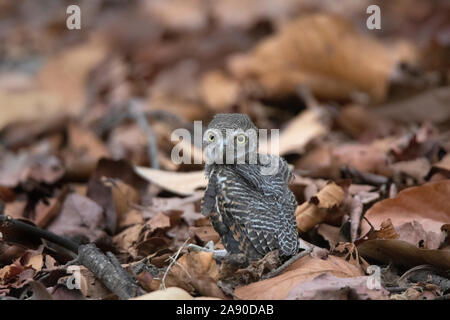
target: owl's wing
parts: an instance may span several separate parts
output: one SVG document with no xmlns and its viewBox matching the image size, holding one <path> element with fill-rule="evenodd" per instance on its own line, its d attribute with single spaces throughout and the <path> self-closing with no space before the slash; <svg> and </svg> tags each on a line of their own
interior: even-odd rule
<svg viewBox="0 0 450 320">
<path fill-rule="evenodd" d="M 201 201 L 201 213 L 205 216 L 210 216 L 212 212 L 215 212 L 217 189 L 216 187 L 217 179 L 216 175 L 214 173 L 210 174 L 209 173 L 209 178 L 207 187 L 205 191 L 205 193 Z"/>
<path fill-rule="evenodd" d="M 294 178 L 294 175 L 288 164 L 282 157 L 278 157 L 279 159 L 280 174 L 282 178 L 287 184 L 291 182 Z"/>
<path fill-rule="evenodd" d="M 278 213 L 279 221 L 279 227 L 278 242 L 281 253 L 287 256 L 296 254 L 298 247 L 298 231 L 295 216 L 295 210 L 297 206 L 297 202 L 294 195 L 287 185 L 294 179 L 294 175 L 287 162 L 281 157 L 273 156 L 278 158 L 279 170 L 278 174 L 274 176 L 272 186 L 274 189 L 273 193 L 278 195 L 278 201 L 274 202 L 275 208 L 273 210 Z"/>
<path fill-rule="evenodd" d="M 270 250 L 279 249 L 281 254 L 285 256 L 289 256 L 296 253 L 298 245 L 298 234 L 296 222 L 294 214 L 297 203 L 292 193 L 284 188 L 279 188 L 282 195 L 275 198 L 269 197 L 249 202 L 249 210 L 252 216 L 250 220 L 245 222 L 246 230 L 249 230 L 248 235 L 252 242 L 264 244 L 267 243 Z"/>
<path fill-rule="evenodd" d="M 234 167 L 234 173 L 258 190 L 264 193 L 273 193 L 272 189 L 275 188 L 275 192 L 279 191 L 278 189 L 286 187 L 287 184 L 293 180 L 294 175 L 287 162 L 281 157 L 269 154 L 258 155 L 263 163 L 264 164 L 256 165 L 248 165 L 240 166 L 238 165 Z M 271 185 L 275 182 L 275 186 Z"/>
</svg>

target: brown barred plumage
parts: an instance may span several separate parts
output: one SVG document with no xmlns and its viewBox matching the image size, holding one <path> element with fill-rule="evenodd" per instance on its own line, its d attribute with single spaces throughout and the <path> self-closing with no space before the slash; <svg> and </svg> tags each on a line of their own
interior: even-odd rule
<svg viewBox="0 0 450 320">
<path fill-rule="evenodd" d="M 213 226 L 220 236 L 224 246 L 229 254 L 244 254 L 248 260 L 256 260 L 261 258 L 270 251 L 279 250 L 281 257 L 289 257 L 298 252 L 298 235 L 294 213 L 297 203 L 294 196 L 288 187 L 288 181 L 291 177 L 291 173 L 286 162 L 282 158 L 275 156 L 265 156 L 278 163 L 278 169 L 274 175 L 261 175 L 261 168 L 268 165 L 260 162 L 256 164 L 245 163 L 239 164 L 207 164 L 206 171 L 209 181 L 202 203 L 202 212 L 210 218 Z M 228 114 L 224 115 L 216 115 L 207 129 L 213 128 L 223 131 L 227 129 L 240 130 L 257 129 L 246 115 L 238 114 Z"/>
</svg>

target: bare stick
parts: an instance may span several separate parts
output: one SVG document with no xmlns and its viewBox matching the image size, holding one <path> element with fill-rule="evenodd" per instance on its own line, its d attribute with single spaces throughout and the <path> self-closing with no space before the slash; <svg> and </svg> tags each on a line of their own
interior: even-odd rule
<svg viewBox="0 0 450 320">
<path fill-rule="evenodd" d="M 104 118 L 100 121 L 94 129 L 94 131 L 96 134 L 101 136 L 115 127 L 121 125 L 125 121 L 129 119 L 133 119 L 132 115 L 130 110 L 127 110 L 128 107 L 128 103 L 124 106 L 118 110 L 111 112 Z M 192 132 L 193 130 L 193 125 L 189 122 L 182 118 L 178 115 L 174 113 L 164 110 L 152 110 L 148 111 L 142 111 L 145 117 L 166 122 L 173 126 L 185 128 Z"/>
<path fill-rule="evenodd" d="M 0 230 L 13 229 L 20 231 L 32 237 L 38 237 L 58 245 L 72 252 L 74 257 L 76 257 L 75 261 L 78 261 L 94 274 L 104 285 L 121 299 L 127 299 L 146 293 L 136 283 L 129 273 L 123 269 L 119 262 L 113 254 L 109 252 L 105 255 L 92 243 L 85 245 L 79 245 L 70 240 L 34 226 L 12 218 L 8 216 L 0 215 Z M 1 200 L 0 202 L 0 213 L 2 213 Z"/>
<path fill-rule="evenodd" d="M 266 274 L 261 277 L 262 280 L 268 279 L 276 276 L 282 273 L 285 269 L 291 265 L 296 261 L 301 258 L 311 253 L 313 249 L 314 248 L 310 248 L 297 254 L 293 256 L 279 267 Z"/>
<path fill-rule="evenodd" d="M 341 171 L 343 175 L 350 178 L 356 182 L 366 183 L 372 185 L 378 186 L 389 183 L 389 179 L 383 176 L 367 172 L 363 172 L 358 170 L 355 168 L 347 166 L 341 167 Z"/>
<path fill-rule="evenodd" d="M 85 245 L 80 245 L 79 250 L 79 261 L 90 270 L 105 286 L 107 288 L 117 295 L 121 299 L 128 299 L 145 293 L 134 281 L 131 277 L 121 266 L 117 259 L 112 254 L 108 254 L 108 257 L 103 254 L 94 244 L 89 244 Z"/>
<path fill-rule="evenodd" d="M 47 240 L 60 246 L 76 254 L 78 253 L 78 244 L 66 238 L 57 235 L 53 233 L 36 227 L 32 225 L 13 218 L 9 216 L 0 215 L 0 228 L 12 228 L 19 231 Z"/>
</svg>

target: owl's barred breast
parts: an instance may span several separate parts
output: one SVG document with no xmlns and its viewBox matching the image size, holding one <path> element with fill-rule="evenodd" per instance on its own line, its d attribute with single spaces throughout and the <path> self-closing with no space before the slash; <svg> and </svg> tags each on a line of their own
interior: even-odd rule
<svg viewBox="0 0 450 320">
<path fill-rule="evenodd" d="M 231 253 L 244 253 L 251 260 L 259 259 L 269 252 L 278 249 L 281 255 L 287 257 L 297 253 L 298 236 L 294 213 L 297 204 L 294 196 L 288 188 L 285 173 L 281 169 L 276 175 L 261 175 L 260 165 L 239 164 L 237 165 L 214 165 L 210 170 L 210 180 L 215 182 L 214 188 L 215 213 L 211 217 L 214 227 L 218 232 L 227 251 Z"/>
</svg>

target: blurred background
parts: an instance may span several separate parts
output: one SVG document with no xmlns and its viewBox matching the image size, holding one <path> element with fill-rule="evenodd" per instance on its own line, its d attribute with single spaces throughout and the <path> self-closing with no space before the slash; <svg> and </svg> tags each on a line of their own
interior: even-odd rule
<svg viewBox="0 0 450 320">
<path fill-rule="evenodd" d="M 239 1 L 176 0 L 130 1 L 40 1 L 1 1 L 0 10 L 0 140 L 4 149 L 17 151 L 44 144 L 53 153 L 77 151 L 65 141 L 56 139 L 58 130 L 65 130 L 66 137 L 81 127 L 85 135 L 94 134 L 103 145 L 91 155 L 73 155 L 98 158 L 100 154 L 116 158 L 126 158 L 139 165 L 152 165 L 148 153 L 148 137 L 136 121 L 121 120 L 133 104 L 140 110 L 151 111 L 147 116 L 159 150 L 157 164 L 163 169 L 183 170 L 172 164 L 168 156 L 172 145 L 168 138 L 173 128 L 189 127 L 193 120 L 209 121 L 216 112 L 246 112 L 260 128 L 280 128 L 308 107 L 307 95 L 322 105 L 333 128 L 351 139 L 369 140 L 396 133 L 410 125 L 430 121 L 434 124 L 444 124 L 449 116 L 448 96 L 450 26 L 448 1 L 397 0 L 393 1 L 332 1 L 290 0 L 277 2 L 253 0 Z M 66 26 L 66 8 L 71 4 L 78 4 L 81 10 L 81 30 L 68 30 Z M 381 9 L 381 30 L 370 30 L 366 27 L 367 7 L 376 3 Z M 385 117 L 386 121 L 376 121 L 373 113 Z M 405 123 L 404 128 L 389 121 Z M 328 132 L 329 140 L 338 132 Z"/>
</svg>

